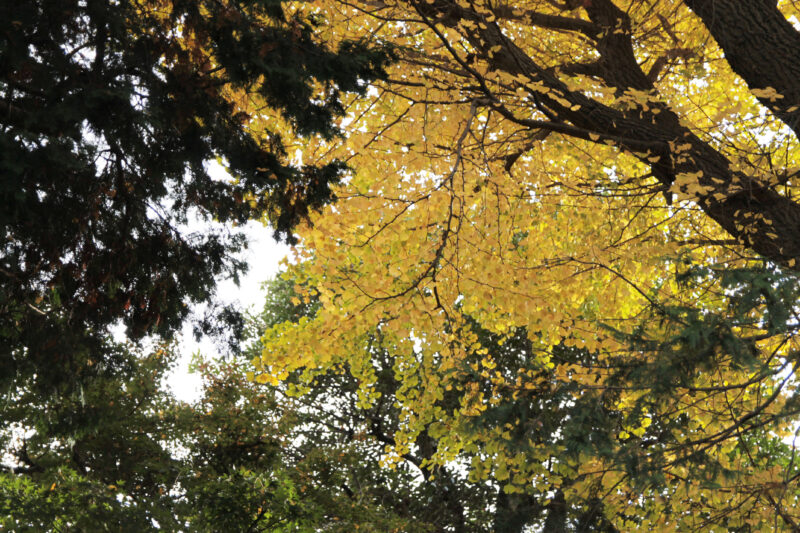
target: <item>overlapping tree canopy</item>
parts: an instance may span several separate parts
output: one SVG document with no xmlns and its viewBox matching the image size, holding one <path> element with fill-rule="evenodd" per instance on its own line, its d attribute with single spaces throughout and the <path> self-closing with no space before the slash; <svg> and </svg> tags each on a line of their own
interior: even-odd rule
<svg viewBox="0 0 800 533">
<path fill-rule="evenodd" d="M 798 469 L 790 443 L 798 406 L 795 394 L 797 261 L 800 256 L 796 118 L 800 112 L 796 54 L 800 53 L 797 11 L 792 1 L 535 0 L 513 3 L 426 0 L 307 3 L 297 9 L 326 14 L 330 42 L 358 35 L 397 45 L 402 58 L 368 97 L 350 103 L 347 139 L 308 145 L 304 161 L 347 160 L 358 172 L 336 192 L 340 200 L 303 228 L 292 279 L 322 306 L 313 317 L 271 328 L 265 333 L 263 356 L 255 360 L 257 380 L 276 382 L 301 371 L 310 382 L 316 373 L 339 369 L 359 379 L 363 403 L 381 401 L 375 384 L 383 366 L 351 346 L 378 332 L 392 357 L 399 422 L 385 461 L 389 464 L 413 452 L 423 431 L 437 438 L 432 463 L 449 464 L 470 453 L 473 479 L 493 479 L 511 493 L 530 494 L 550 511 L 535 520 L 577 527 L 568 510 L 600 500 L 603 516 L 618 530 L 753 530 L 798 527 Z M 496 348 L 521 334 L 526 338 L 510 361 Z M 484 341 L 487 333 L 499 338 L 492 347 Z"/>
<path fill-rule="evenodd" d="M 33 389 L 22 393 L 17 402 L 0 405 L 0 416 L 6 425 L 0 431 L 0 527 L 13 531 L 111 530 L 116 531 L 181 531 L 348 532 L 352 530 L 407 533 L 515 531 L 542 507 L 526 495 L 507 495 L 492 482 L 472 483 L 463 469 L 422 464 L 434 452 L 433 439 L 425 433 L 420 440 L 430 444 L 393 470 L 380 465 L 384 444 L 391 441 L 397 421 L 392 403 L 398 383 L 389 369 L 379 377 L 383 400 L 369 407 L 357 407 L 358 382 L 350 375 L 333 372 L 318 376 L 312 392 L 299 398 L 287 396 L 284 386 L 269 387 L 247 380 L 248 357 L 225 361 L 196 358 L 194 366 L 203 379 L 203 395 L 192 403 L 175 400 L 163 379 L 180 355 L 175 345 L 158 345 L 147 351 L 119 343 L 106 353 L 108 365 L 90 380 L 82 379 L 80 393 L 43 396 Z M 312 315 L 317 303 L 294 305 L 293 281 L 271 282 L 264 312 L 248 322 L 246 356 L 260 353 L 259 335 L 268 325 Z M 351 349 L 368 351 L 374 358 L 391 359 L 376 336 Z M 589 507 L 579 512 L 588 523 L 595 514 Z"/>
<path fill-rule="evenodd" d="M 237 512 L 231 523 L 269 528 L 273 516 L 287 527 L 481 529 L 757 531 L 800 528 L 800 470 L 793 441 L 800 400 L 795 392 L 800 206 L 797 202 L 800 14 L 791 0 L 534 0 L 509 4 L 460 0 L 271 2 L 88 2 L 36 1 L 0 8 L 0 169 L 2 173 L 0 332 L 6 418 L 31 435 L 3 432 L 3 446 L 18 460 L 4 469 L 4 507 L 19 509 L 9 525 L 37 524 L 37 502 L 63 514 L 62 525 L 151 523 L 153 518 L 215 529 Z M 163 353 L 148 357 L 108 341 L 106 326 L 121 319 L 134 337 L 172 331 L 186 315 L 185 303 L 210 297 L 215 276 L 241 270 L 231 254 L 241 243 L 222 234 L 184 235 L 176 228 L 195 213 L 230 224 L 264 214 L 289 241 L 299 220 L 334 197 L 339 201 L 297 228 L 296 260 L 285 275 L 296 309 L 268 323 L 251 377 L 272 387 L 265 395 L 241 382 L 239 367 L 214 366 L 221 378 L 197 412 L 174 406 L 153 381 L 167 366 Z M 349 97 L 383 74 L 389 44 L 401 58 L 363 98 Z M 217 156 L 236 180 L 215 180 L 204 165 Z M 291 418 L 278 432 L 258 426 L 259 414 Z M 167 454 L 170 430 L 192 455 L 183 459 Z M 281 437 L 291 440 L 297 456 L 278 460 Z M 178 484 L 171 473 L 184 468 L 199 476 Z M 344 162 L 356 169 L 334 192 Z M 145 433 L 130 436 L 121 420 L 133 420 Z M 164 471 L 141 469 L 137 455 Z M 127 487 L 117 497 L 116 468 Z M 335 137 L 337 116 L 347 135 Z"/>
<path fill-rule="evenodd" d="M 219 277 L 237 277 L 246 267 L 235 255 L 246 244 L 232 226 L 268 212 L 277 236 L 292 240 L 291 230 L 308 212 L 332 200 L 330 185 L 340 179 L 346 167 L 339 161 L 302 165 L 284 142 L 286 135 L 335 137 L 334 118 L 344 114 L 340 94 L 363 92 L 391 57 L 387 50 L 351 41 L 330 47 L 313 36 L 317 20 L 292 15 L 280 1 L 174 1 L 39 0 L 0 3 L 0 397 L 0 527 L 11 531 L 255 530 L 317 521 L 328 501 L 298 509 L 287 460 L 278 459 L 281 434 L 246 413 L 234 421 L 247 390 L 218 386 L 197 409 L 175 402 L 161 382 L 174 361 L 172 352 L 113 341 L 107 328 L 123 323 L 132 342 L 172 335 L 187 316 L 190 304 L 211 299 Z M 246 127 L 252 116 L 270 113 L 282 118 L 281 125 L 252 137 Z M 187 222 L 213 220 L 225 224 L 217 230 L 189 229 Z M 216 158 L 232 175 L 222 179 L 208 168 Z M 229 326 L 242 318 L 227 310 L 213 317 Z M 232 372 L 218 382 L 242 381 L 243 373 Z M 258 108 L 243 108 L 257 96 Z"/>
</svg>

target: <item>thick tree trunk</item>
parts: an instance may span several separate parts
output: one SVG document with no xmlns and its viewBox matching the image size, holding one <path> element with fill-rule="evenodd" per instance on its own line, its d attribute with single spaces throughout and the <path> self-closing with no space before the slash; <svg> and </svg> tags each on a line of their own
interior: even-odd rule
<svg viewBox="0 0 800 533">
<path fill-rule="evenodd" d="M 522 533 L 527 525 L 531 524 L 540 517 L 544 510 L 543 506 L 537 502 L 533 496 L 528 494 L 508 494 L 501 488 L 497 493 L 496 506 L 493 523 L 493 530 L 496 532 L 511 533 Z"/>
<path fill-rule="evenodd" d="M 778 9 L 775 0 L 685 0 L 685 4 L 700 17 L 707 28 L 724 52 L 726 60 L 734 71 L 745 80 L 751 89 L 774 88 L 779 97 L 759 97 L 759 101 L 794 131 L 796 135 L 800 135 L 800 34 Z"/>
</svg>

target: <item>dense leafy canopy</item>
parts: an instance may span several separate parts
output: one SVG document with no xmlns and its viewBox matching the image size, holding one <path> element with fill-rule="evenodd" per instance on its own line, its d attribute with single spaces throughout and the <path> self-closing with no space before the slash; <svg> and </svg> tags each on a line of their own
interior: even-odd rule
<svg viewBox="0 0 800 533">
<path fill-rule="evenodd" d="M 11 531 L 312 531 L 337 509 L 329 495 L 328 482 L 336 488 L 335 480 L 313 477 L 331 467 L 327 454 L 307 455 L 304 449 L 285 447 L 295 416 L 277 405 L 273 397 L 248 385 L 236 364 L 202 366 L 206 381 L 205 396 L 193 405 L 177 402 L 164 388 L 162 378 L 176 358 L 168 347 L 158 347 L 149 353 L 135 353 L 120 345 L 116 353 L 119 364 L 85 385 L 79 393 L 54 399 L 28 394 L 15 407 L 6 407 L 1 414 L 11 424 L 3 433 L 4 460 L 11 463 L 0 475 L 0 526 Z"/>
<path fill-rule="evenodd" d="M 396 421 L 390 399 L 398 384 L 387 371 L 379 388 L 386 392 L 386 402 L 367 408 L 358 406 L 357 383 L 347 373 L 333 372 L 318 377 L 313 391 L 301 398 L 288 397 L 283 387 L 266 387 L 247 380 L 243 361 L 215 362 L 196 360 L 196 369 L 204 378 L 204 395 L 192 404 L 176 401 L 164 387 L 163 378 L 178 356 L 171 346 L 156 346 L 150 351 L 135 350 L 119 344 L 113 353 L 114 363 L 75 393 L 54 398 L 29 392 L 0 413 L 9 426 L 0 434 L 5 466 L 0 474 L 0 527 L 14 531 L 221 531 L 353 531 L 398 532 L 491 531 L 495 520 L 513 521 L 513 509 L 526 499 L 505 497 L 496 484 L 468 482 L 465 471 L 421 466 L 431 447 L 394 470 L 381 465 L 384 446 L 394 432 Z M 275 281 L 264 313 L 248 323 L 250 356 L 262 350 L 256 334 L 277 321 L 296 320 L 313 312 L 313 306 L 296 306 L 289 300 L 295 296 L 291 283 Z M 381 351 L 376 338 L 369 345 L 353 346 L 353 350 Z M 492 501 L 497 501 L 495 513 L 490 511 Z"/>
<path fill-rule="evenodd" d="M 302 371 L 308 383 L 333 368 L 345 369 L 358 381 L 365 406 L 382 402 L 381 362 L 351 347 L 360 340 L 380 334 L 396 380 L 397 430 L 385 458 L 388 464 L 418 450 L 418 435 L 432 434 L 437 442 L 430 464 L 449 465 L 472 453 L 471 479 L 497 481 L 508 494 L 525 494 L 547 506 L 561 500 L 566 511 L 594 505 L 610 530 L 759 530 L 800 528 L 798 471 L 791 440 L 798 412 L 796 315 L 798 234 L 796 114 L 800 108 L 795 56 L 800 52 L 796 5 L 792 2 L 592 0 L 532 0 L 512 5 L 454 0 L 340 2 L 323 0 L 305 6 L 328 14 L 330 41 L 364 35 L 396 44 L 402 56 L 368 98 L 353 101 L 346 139 L 308 144 L 305 160 L 347 159 L 358 172 L 336 192 L 340 200 L 303 228 L 292 273 L 305 297 L 321 302 L 313 317 L 267 329 L 262 356 L 254 361 L 257 379 L 272 384 Z M 519 337 L 517 361 L 509 367 L 502 348 Z M 559 527 L 576 530 L 579 519 L 572 513 Z M 543 517 L 531 512 L 528 522 L 548 530 Z"/>
<path fill-rule="evenodd" d="M 249 350 L 249 374 L 240 364 L 206 364 L 207 399 L 194 408 L 172 404 L 166 417 L 154 385 L 134 387 L 135 375 L 158 376 L 165 364 L 119 347 L 69 352 L 92 379 L 66 393 L 63 410 L 23 384 L 13 394 L 25 404 L 3 416 L 34 432 L 22 440 L 8 432 L 5 446 L 18 460 L 3 479 L 20 524 L 35 524 L 35 505 L 64 509 L 64 524 L 154 519 L 168 527 L 286 530 L 463 531 L 754 531 L 800 529 L 800 472 L 794 440 L 800 407 L 797 391 L 800 233 L 797 174 L 800 103 L 800 13 L 790 0 L 528 0 L 514 5 L 460 0 L 319 0 L 294 4 L 286 19 L 280 4 L 196 2 L 137 5 L 81 2 L 62 12 L 63 22 L 28 32 L 43 11 L 30 11 L 30 25 L 5 22 L 6 34 L 31 47 L 5 45 L 12 66 L 4 94 L 6 143 L 22 155 L 9 160 L 10 235 L 3 275 L 25 283 L 4 285 L 5 334 L 17 343 L 14 364 L 23 365 L 48 352 L 33 350 L 46 326 L 70 336 L 122 316 L 134 332 L 173 327 L 186 299 L 205 299 L 213 276 L 236 268 L 221 237 L 190 243 L 201 255 L 122 254 L 112 246 L 145 241 L 150 227 L 168 245 L 191 208 L 231 223 L 265 212 L 283 233 L 335 193 L 339 200 L 298 225 L 299 247 L 254 329 L 264 334 Z M 152 429 L 141 446 L 125 436 L 122 447 L 151 466 L 141 469 L 108 459 L 108 444 L 130 433 L 110 403 L 101 413 L 83 414 L 116 380 L 120 401 L 143 405 L 137 425 Z M 56 161 L 66 176 L 90 174 L 99 189 L 73 189 L 69 179 L 38 186 L 35 162 Z M 40 97 L 24 90 L 58 67 L 78 70 L 38 90 L 58 92 L 46 117 L 24 103 Z M 116 95 L 123 122 L 87 112 L 74 122 L 59 113 Z M 365 79 L 379 77 L 385 56 L 351 44 L 365 40 L 395 49 L 400 59 L 367 92 Z M 294 166 L 279 137 L 315 133 L 302 140 L 304 169 Z M 202 164 L 213 155 L 221 157 L 238 181 L 211 180 Z M 48 256 L 41 219 L 71 231 Z M 263 68 L 280 73 L 300 67 L 299 86 L 270 85 Z M 347 58 L 313 47 L 307 22 L 321 21 L 317 35 Z M 122 202 L 141 184 L 151 205 Z M 344 136 L 333 136 L 330 120 L 343 112 Z M 356 170 L 331 191 L 344 161 Z M 127 219 L 145 228 L 117 240 Z M 131 73 L 123 68 L 127 57 L 148 65 Z M 77 512 L 79 499 L 99 503 L 90 513 Z M 114 142 L 132 143 L 125 159 L 115 153 Z M 294 54 L 301 40 L 320 54 Z M 148 190 L 152 170 L 168 179 Z M 156 156 L 184 154 L 174 167 Z M 167 202 L 166 185 L 184 193 Z M 146 277 L 125 278 L 131 264 Z M 120 205 L 113 217 L 99 207 Z M 102 278 L 117 263 L 118 277 Z"/>
</svg>

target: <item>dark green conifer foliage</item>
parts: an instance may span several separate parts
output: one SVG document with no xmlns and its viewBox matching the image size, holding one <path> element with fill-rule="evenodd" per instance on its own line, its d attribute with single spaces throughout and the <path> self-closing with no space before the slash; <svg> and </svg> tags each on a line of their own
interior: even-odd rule
<svg viewBox="0 0 800 533">
<path fill-rule="evenodd" d="M 315 531 L 320 505 L 312 494 L 302 494 L 296 486 L 302 480 L 293 449 L 284 449 L 281 413 L 272 398 L 263 395 L 244 379 L 244 373 L 235 365 L 210 366 L 203 371 L 207 385 L 204 396 L 194 404 L 182 403 L 171 396 L 161 379 L 178 357 L 167 345 L 148 352 L 120 344 L 112 347 L 117 366 L 101 370 L 78 391 L 55 398 L 22 390 L 15 404 L 0 405 L 0 415 L 10 426 L 0 428 L 0 449 L 4 464 L 0 465 L 0 528 L 4 531 L 29 532 L 52 531 L 178 532 Z"/>
<path fill-rule="evenodd" d="M 370 80 L 382 75 L 389 52 L 360 43 L 344 43 L 337 52 L 314 40 L 313 23 L 286 17 L 279 0 L 216 1 L 34 0 L 0 3 L 0 347 L 0 376 L 36 375 L 40 385 L 54 384 L 83 366 L 89 355 L 101 353 L 104 328 L 120 319 L 132 337 L 173 332 L 187 314 L 187 303 L 208 300 L 220 276 L 237 276 L 245 267 L 232 255 L 246 243 L 230 231 L 182 233 L 177 228 L 194 217 L 237 224 L 270 212 L 276 236 L 292 241 L 292 229 L 308 212 L 332 200 L 331 186 L 345 170 L 341 163 L 299 167 L 288 162 L 278 131 L 259 141 L 246 132 L 247 116 L 224 98 L 225 89 L 236 88 L 259 96 L 285 116 L 300 135 L 336 136 L 332 120 L 343 113 L 340 92 L 363 92 Z M 216 158 L 224 162 L 237 181 L 213 179 L 207 163 Z M 314 85 L 326 87 L 323 97 L 315 93 Z"/>
</svg>

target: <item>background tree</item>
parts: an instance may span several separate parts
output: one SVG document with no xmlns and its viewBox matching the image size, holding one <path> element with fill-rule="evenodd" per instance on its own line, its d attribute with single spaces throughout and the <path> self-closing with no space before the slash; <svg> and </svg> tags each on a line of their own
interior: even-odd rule
<svg viewBox="0 0 800 533">
<path fill-rule="evenodd" d="M 176 401 L 162 380 L 178 356 L 170 346 L 157 346 L 149 353 L 119 344 L 98 375 L 73 394 L 56 397 L 29 389 L 1 412 L 9 425 L 2 434 L 3 469 L 0 476 L 0 526 L 16 531 L 64 530 L 275 531 L 397 531 L 410 532 L 520 530 L 509 525 L 524 512 L 523 498 L 502 493 L 496 483 L 468 483 L 463 469 L 436 466 L 430 462 L 437 440 L 425 432 L 417 439 L 421 449 L 406 454 L 404 462 L 391 469 L 380 461 L 397 428 L 393 401 L 398 385 L 389 371 L 382 374 L 383 401 L 372 407 L 360 405 L 357 382 L 345 372 L 331 372 L 318 378 L 304 397 L 289 395 L 285 385 L 275 386 L 248 381 L 242 361 L 196 361 L 204 380 L 203 397 L 192 404 Z M 277 320 L 295 320 L 313 315 L 315 304 L 292 304 L 296 295 L 291 282 L 280 280 L 271 283 L 269 304 L 248 329 L 250 336 Z M 375 335 L 358 348 L 388 356 Z M 254 337 L 247 355 L 255 355 L 262 347 Z"/>
<path fill-rule="evenodd" d="M 325 492 L 324 480 L 304 480 L 297 465 L 304 461 L 285 446 L 291 419 L 274 401 L 245 383 L 243 371 L 237 365 L 213 365 L 214 376 L 208 374 L 203 397 L 193 405 L 177 401 L 166 388 L 162 378 L 174 363 L 178 355 L 165 345 L 143 354 L 118 345 L 113 368 L 109 363 L 102 375 L 82 385 L 80 392 L 56 397 L 28 391 L 1 412 L 10 425 L 4 429 L 2 445 L 5 466 L 0 474 L 0 526 L 13 531 L 221 531 L 314 531 L 329 502 L 297 488 L 317 484 Z"/>
</svg>

